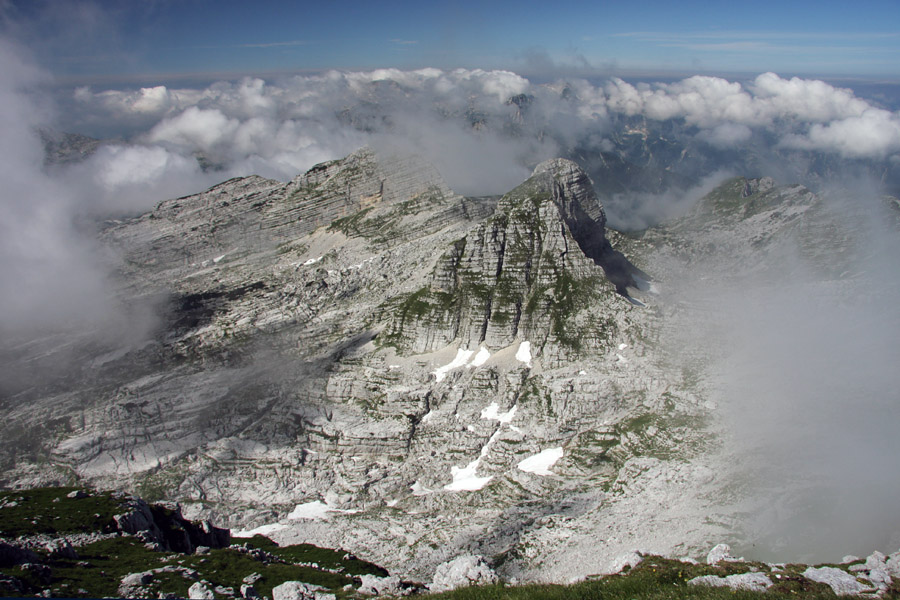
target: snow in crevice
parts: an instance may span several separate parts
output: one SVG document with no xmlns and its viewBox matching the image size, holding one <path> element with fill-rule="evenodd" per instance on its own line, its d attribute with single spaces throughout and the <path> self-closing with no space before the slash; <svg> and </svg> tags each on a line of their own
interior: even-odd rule
<svg viewBox="0 0 900 600">
<path fill-rule="evenodd" d="M 287 517 L 290 520 L 328 520 L 330 513 L 340 513 L 351 514 L 359 511 L 353 510 L 344 510 L 332 508 L 320 501 L 314 501 L 296 505 L 294 509 Z"/>
<path fill-rule="evenodd" d="M 473 351 L 467 350 L 460 348 L 457 353 L 454 359 L 448 364 L 438 368 L 433 373 L 437 382 L 439 382 L 446 378 L 447 373 L 452 370 L 463 366 L 467 363 L 469 359 L 474 353 Z"/>
<path fill-rule="evenodd" d="M 544 476 L 553 474 L 550 469 L 563 455 L 563 447 L 545 449 L 537 454 L 527 458 L 521 461 L 517 464 L 517 468 L 523 471 Z"/>
<path fill-rule="evenodd" d="M 471 367 L 478 367 L 484 364 L 490 357 L 490 352 L 486 348 L 482 347 L 479 350 L 468 366 Z"/>
<path fill-rule="evenodd" d="M 345 510 L 333 508 L 320 501 L 314 501 L 296 505 L 294 509 L 287 516 L 287 520 L 293 521 L 300 520 L 313 520 L 317 521 L 328 520 L 332 513 L 352 514 L 360 511 L 354 510 Z M 266 535 L 290 528 L 284 521 L 275 523 L 263 525 L 249 530 L 240 530 L 231 532 L 233 537 L 252 537 L 257 534 Z"/>
<path fill-rule="evenodd" d="M 260 526 L 249 530 L 232 530 L 231 533 L 232 538 L 250 538 L 256 535 L 260 535 L 267 536 L 278 531 L 287 529 L 287 525 L 280 523 L 274 523 Z"/>
<path fill-rule="evenodd" d="M 531 367 L 532 356 L 530 346 L 530 342 L 526 341 L 520 342 L 520 344 L 516 352 L 515 357 L 518 361 L 525 363 L 529 367 Z"/>
<path fill-rule="evenodd" d="M 410 487 L 413 496 L 422 496 L 433 493 L 433 490 L 426 488 L 417 480 Z"/>
<path fill-rule="evenodd" d="M 450 491 L 476 491 L 481 489 L 493 479 L 493 476 L 481 477 L 477 476 L 477 470 L 480 465 L 482 458 L 486 456 L 492 443 L 496 440 L 502 430 L 498 429 L 481 449 L 479 457 L 462 468 L 454 466 L 451 467 L 451 473 L 453 480 L 450 484 L 445 485 L 444 489 Z"/>
<path fill-rule="evenodd" d="M 444 489 L 450 491 L 476 491 L 481 489 L 492 480 L 493 476 L 479 477 L 476 473 L 481 461 L 481 456 L 479 458 L 471 462 L 466 466 L 462 468 L 454 466 L 450 468 L 453 481 L 445 486 Z"/>
<path fill-rule="evenodd" d="M 480 415 L 482 419 L 492 420 L 496 420 L 503 424 L 509 424 L 513 419 L 519 405 L 514 405 L 510 410 L 504 413 L 499 413 L 499 406 L 497 402 L 493 402 L 487 407 L 481 410 Z"/>
<path fill-rule="evenodd" d="M 438 368 L 433 373 L 437 381 L 439 382 L 445 379 L 447 373 L 451 370 L 465 366 L 469 368 L 473 368 L 481 366 L 490 358 L 491 354 L 486 348 L 481 347 L 476 354 L 474 350 L 459 349 L 454 359 L 448 364 Z"/>
</svg>

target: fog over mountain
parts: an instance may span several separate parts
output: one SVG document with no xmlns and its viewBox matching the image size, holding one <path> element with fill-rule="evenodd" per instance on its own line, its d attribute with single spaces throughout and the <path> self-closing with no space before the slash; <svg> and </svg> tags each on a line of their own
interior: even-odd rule
<svg viewBox="0 0 900 600">
<path fill-rule="evenodd" d="M 747 551 L 787 560 L 786 552 L 833 561 L 850 552 L 895 551 L 900 544 L 900 515 L 897 511 L 900 404 L 900 276 L 896 205 L 882 199 L 900 187 L 900 114 L 826 82 L 764 73 L 744 82 L 700 75 L 669 83 L 567 78 L 540 85 L 512 72 L 479 69 L 345 72 L 220 81 L 199 90 L 159 86 L 128 89 L 79 88 L 51 100 L 47 78 L 20 48 L 0 39 L 0 179 L 4 180 L 0 203 L 0 334 L 16 343 L 2 349 L 5 354 L 62 330 L 120 340 L 123 346 L 136 345 L 152 334 L 155 321 L 147 307 L 123 304 L 111 281 L 122 259 L 95 242 L 99 222 L 143 214 L 165 199 L 196 193 L 229 178 L 254 174 L 286 182 L 321 162 L 338 159 L 366 145 L 378 151 L 419 155 L 434 165 L 454 192 L 468 196 L 500 195 L 526 180 L 539 162 L 559 156 L 574 160 L 590 175 L 612 228 L 639 231 L 690 213 L 697 200 L 730 176 L 772 177 L 780 184 L 803 184 L 821 196 L 823 209 L 845 230 L 807 239 L 805 248 L 788 241 L 752 265 L 710 250 L 706 257 L 667 255 L 668 272 L 649 274 L 661 282 L 660 301 L 694 308 L 674 324 L 673 337 L 686 354 L 709 353 L 709 376 L 735 451 L 749 462 L 745 485 L 759 495 L 741 525 L 747 532 Z M 81 160 L 47 163 L 40 131 L 77 133 L 105 140 Z M 811 252 L 834 268 L 822 270 L 802 258 Z M 20 376 L 1 366 L 6 384 Z M 800 479 L 808 483 L 802 492 L 787 484 Z"/>
</svg>

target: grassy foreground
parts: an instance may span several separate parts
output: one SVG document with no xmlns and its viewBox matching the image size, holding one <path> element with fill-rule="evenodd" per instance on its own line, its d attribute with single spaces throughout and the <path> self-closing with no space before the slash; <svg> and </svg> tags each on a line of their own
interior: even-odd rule
<svg viewBox="0 0 900 600">
<path fill-rule="evenodd" d="M 187 597 L 189 586 L 200 580 L 219 598 L 240 598 L 240 587 L 249 576 L 258 595 L 271 598 L 273 588 L 286 581 L 298 581 L 323 587 L 339 599 L 365 597 L 359 590 L 362 575 L 387 576 L 386 570 L 341 551 L 306 544 L 280 546 L 265 537 L 233 538 L 231 547 L 190 554 L 153 549 L 135 537 L 117 533 L 113 517 L 124 510 L 124 495 L 94 491 L 70 498 L 76 488 L 49 488 L 0 493 L 0 542 L 26 538 L 38 541 L 30 546 L 35 553 L 26 565 L 10 559 L 9 551 L 0 546 L 0 597 L 49 595 L 53 597 L 142 597 L 146 598 Z M 595 578 L 569 585 L 497 585 L 463 588 L 440 594 L 425 594 L 423 585 L 407 584 L 406 591 L 435 600 L 727 600 L 835 599 L 832 588 L 802 577 L 807 565 L 782 565 L 776 568 L 759 562 L 723 562 L 716 565 L 695 564 L 649 555 L 637 566 L 618 575 Z M 756 571 L 767 575 L 773 584 L 766 593 L 687 584 L 690 579 L 705 575 L 728 576 Z M 94 536 L 68 553 L 60 553 L 44 543 L 53 539 L 82 534 Z M 138 587 L 122 587 L 124 577 L 136 573 L 148 574 Z M 900 600 L 900 579 L 880 597 Z M 850 565 L 828 565 L 850 572 Z"/>
</svg>

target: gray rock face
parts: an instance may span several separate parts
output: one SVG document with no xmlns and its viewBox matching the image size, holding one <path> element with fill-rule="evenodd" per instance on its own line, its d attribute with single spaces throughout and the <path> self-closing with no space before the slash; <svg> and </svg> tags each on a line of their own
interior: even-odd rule
<svg viewBox="0 0 900 600">
<path fill-rule="evenodd" d="M 432 583 L 428 586 L 430 591 L 437 593 L 474 585 L 486 585 L 498 582 L 497 575 L 482 556 L 466 555 L 440 565 L 436 569 Z"/>
<path fill-rule="evenodd" d="M 150 505 L 142 499 L 132 497 L 128 499 L 129 512 L 114 516 L 114 520 L 119 531 L 137 536 L 148 543 L 158 545 L 160 549 L 170 550 L 178 552 L 190 553 L 201 548 L 222 548 L 230 545 L 230 532 L 226 529 L 214 527 L 209 521 L 194 523 L 181 516 L 180 508 L 176 505 L 171 508 Z"/>
<path fill-rule="evenodd" d="M 5 567 L 10 566 L 24 564 L 34 562 L 38 562 L 38 557 L 33 551 L 19 547 L 0 541 L 0 565 Z"/>
<path fill-rule="evenodd" d="M 448 189 L 434 169 L 414 159 L 381 156 L 366 150 L 319 166 L 285 184 L 252 176 L 227 181 L 202 193 L 165 202 L 143 217 L 108 225 L 100 241 L 119 254 L 118 283 L 122 301 L 156 315 L 151 336 L 133 343 L 48 339 L 14 356 L 13 370 L 57 361 L 74 346 L 86 359 L 64 377 L 22 387 L 5 410 L 0 439 L 16 431 L 41 431 L 40 460 L 12 459 L 4 476 L 11 481 L 46 481 L 64 471 L 99 486 L 148 490 L 180 502 L 191 519 L 206 518 L 248 534 L 256 528 L 282 543 L 306 542 L 347 549 L 404 577 L 430 581 L 437 566 L 461 555 L 504 556 L 500 575 L 526 580 L 564 581 L 610 570 L 618 557 L 634 549 L 694 555 L 728 534 L 712 500 L 721 469 L 714 434 L 703 427 L 710 410 L 700 388 L 669 366 L 660 342 L 662 310 L 641 289 L 648 279 L 633 263 L 648 268 L 649 244 L 605 229 L 605 216 L 587 177 L 572 161 L 548 160 L 525 182 L 499 199 L 465 199 Z M 137 507 L 118 526 L 147 532 L 155 540 L 154 516 Z M 179 532 L 181 542 L 216 548 L 216 530 Z M 648 234 L 647 239 L 675 246 L 694 236 L 676 229 Z M 760 205 L 780 192 L 772 190 L 750 197 Z M 723 225 L 713 233 L 727 240 L 730 226 Z M 622 294 L 639 294 L 644 307 Z"/>
</svg>

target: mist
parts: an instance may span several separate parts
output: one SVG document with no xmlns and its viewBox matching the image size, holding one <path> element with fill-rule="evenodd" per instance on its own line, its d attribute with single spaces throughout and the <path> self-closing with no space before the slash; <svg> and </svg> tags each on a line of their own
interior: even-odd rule
<svg viewBox="0 0 900 600">
<path fill-rule="evenodd" d="M 896 217 L 873 190 L 872 182 L 857 181 L 855 188 L 823 196 L 815 214 L 805 215 L 807 228 L 788 231 L 769 245 L 755 247 L 748 238 L 741 251 L 684 262 L 670 256 L 662 287 L 666 304 L 684 309 L 675 320 L 670 349 L 684 368 L 698 370 L 714 402 L 726 461 L 737 466 L 726 478 L 741 497 L 730 509 L 739 515 L 736 551 L 752 559 L 772 561 L 839 562 L 848 554 L 865 556 L 875 550 L 890 553 L 900 547 L 900 518 L 896 501 L 900 488 L 895 462 L 899 455 L 900 391 L 900 269 L 896 262 L 900 246 Z"/>
</svg>

